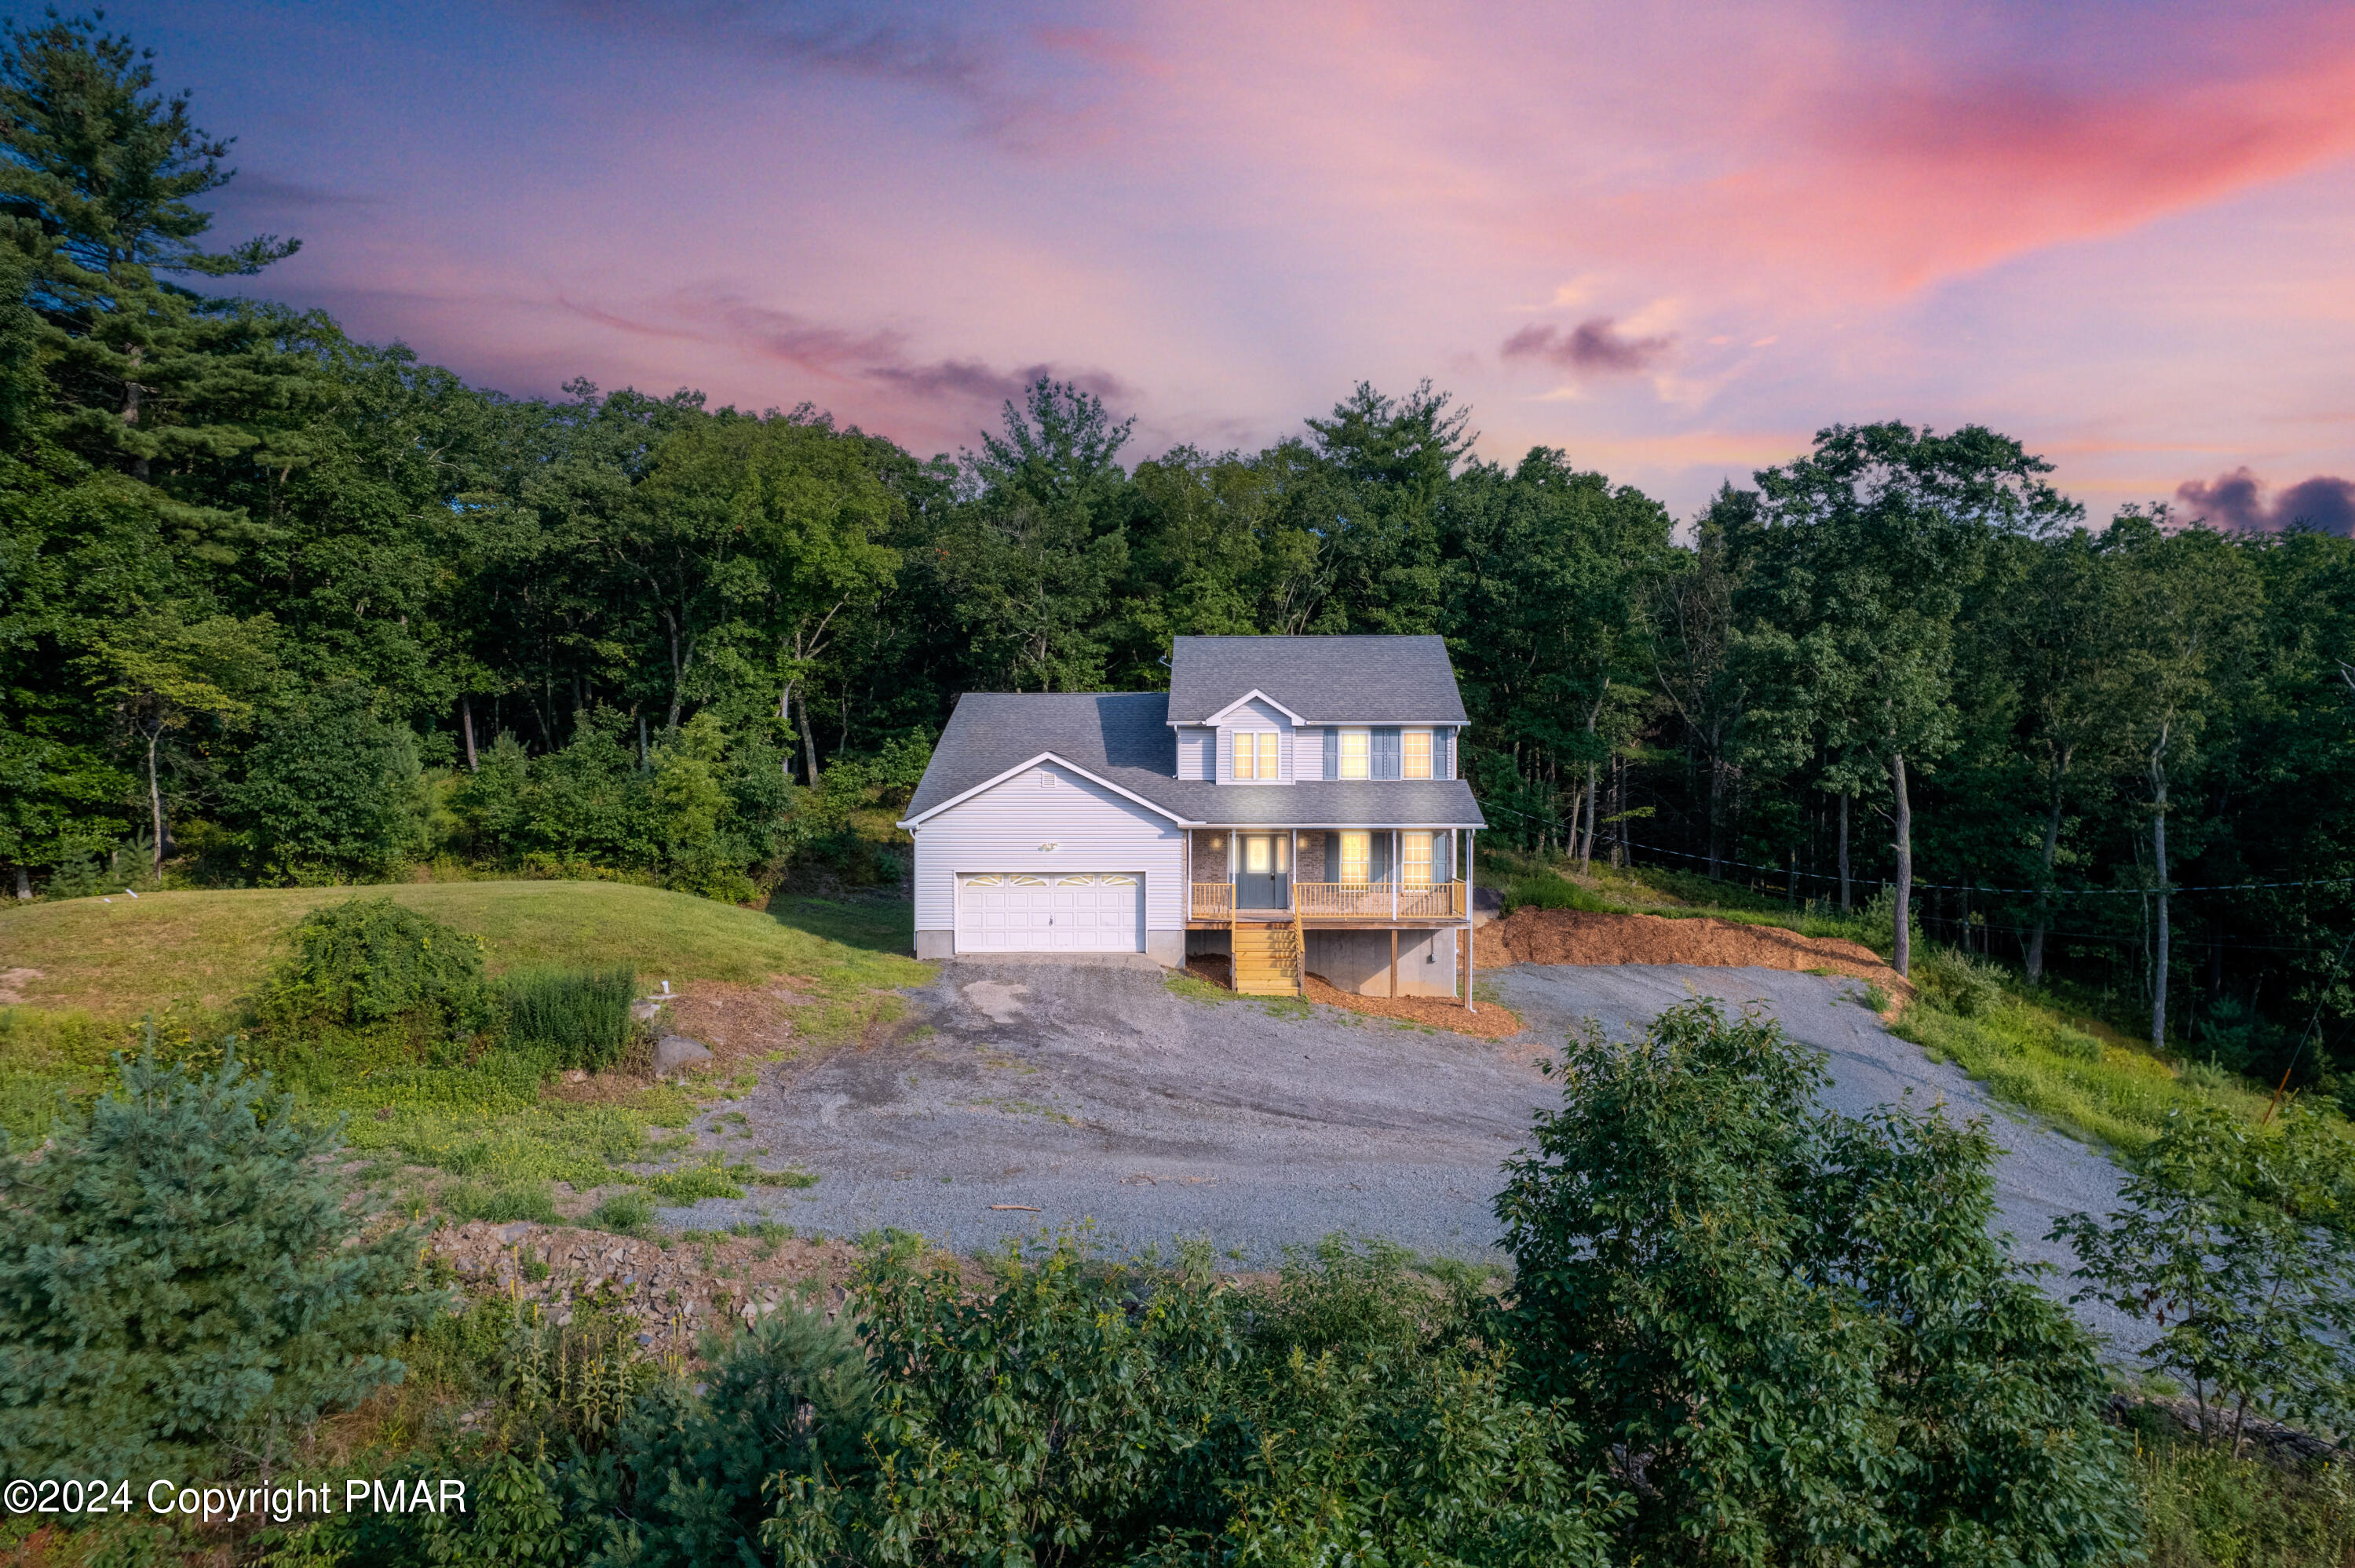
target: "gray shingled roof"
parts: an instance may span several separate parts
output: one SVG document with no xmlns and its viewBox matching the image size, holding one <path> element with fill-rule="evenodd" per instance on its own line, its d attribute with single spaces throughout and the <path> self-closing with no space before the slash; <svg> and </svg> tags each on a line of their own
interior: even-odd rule
<svg viewBox="0 0 2355 1568">
<path fill-rule="evenodd" d="M 1221 826 L 1486 826 L 1467 784 L 1459 780 L 1326 781 L 1285 785 L 1231 785 L 1176 779 L 1176 738 L 1167 724 L 1169 699 L 1162 694 L 972 694 L 960 698 L 906 813 L 914 819 L 1047 751 L 1190 822 Z"/>
<path fill-rule="evenodd" d="M 1173 639 L 1168 718 L 1173 723 L 1200 723 L 1256 688 L 1305 721 L 1372 724 L 1427 721 L 1463 723 L 1466 718 L 1444 640 L 1438 636 L 1183 636 Z"/>
</svg>

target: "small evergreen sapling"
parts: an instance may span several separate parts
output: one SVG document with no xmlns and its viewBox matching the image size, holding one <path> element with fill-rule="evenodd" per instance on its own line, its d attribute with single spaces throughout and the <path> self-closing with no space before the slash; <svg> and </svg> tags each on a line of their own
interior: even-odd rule
<svg viewBox="0 0 2355 1568">
<path fill-rule="evenodd" d="M 408 1229 L 372 1232 L 336 1169 L 337 1131 L 296 1121 L 290 1098 L 243 1070 L 233 1051 L 214 1074 L 158 1065 L 151 1052 L 122 1065 L 121 1090 L 62 1122 L 46 1149 L 19 1156 L 0 1133 L 0 1450 L 18 1476 L 223 1473 L 221 1446 L 263 1462 L 294 1430 L 401 1377 L 404 1369 L 384 1351 L 447 1303 L 418 1281 L 419 1234 Z"/>
</svg>

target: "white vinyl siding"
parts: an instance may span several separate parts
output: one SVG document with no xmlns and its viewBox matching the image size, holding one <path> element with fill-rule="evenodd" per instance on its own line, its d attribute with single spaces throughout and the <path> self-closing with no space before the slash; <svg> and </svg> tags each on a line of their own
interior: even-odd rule
<svg viewBox="0 0 2355 1568">
<path fill-rule="evenodd" d="M 1215 752 L 1218 781 L 1221 783 L 1292 783 L 1295 778 L 1295 736 L 1288 719 L 1270 704 L 1256 700 L 1229 713 L 1219 731 Z M 1238 735 L 1253 735 L 1251 773 L 1247 776 L 1238 774 L 1236 747 Z M 1273 775 L 1263 775 L 1257 763 L 1263 753 L 1257 736 L 1273 734 L 1276 763 Z"/>
<path fill-rule="evenodd" d="M 1216 732 L 1206 728 L 1188 726 L 1177 731 L 1177 776 L 1179 779 L 1204 781 L 1215 779 L 1218 775 L 1211 752 L 1219 741 Z"/>
<path fill-rule="evenodd" d="M 961 874 L 1124 874 L 1142 878 L 1146 930 L 1183 929 L 1186 868 L 1184 831 L 1173 821 L 1071 771 L 1050 764 L 1024 771 L 930 818 L 914 832 L 915 926 L 918 931 L 951 931 L 957 924 L 957 877 Z M 1052 788 L 1038 782 L 1042 771 L 1056 777 Z"/>
<path fill-rule="evenodd" d="M 1301 781 L 1320 780 L 1323 777 L 1323 746 L 1324 731 L 1320 728 L 1305 728 L 1295 731 L 1294 750 L 1295 763 L 1295 778 Z"/>
</svg>

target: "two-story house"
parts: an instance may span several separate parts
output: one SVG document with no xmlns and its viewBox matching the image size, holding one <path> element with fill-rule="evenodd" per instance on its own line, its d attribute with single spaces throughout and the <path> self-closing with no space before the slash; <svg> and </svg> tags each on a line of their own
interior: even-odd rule
<svg viewBox="0 0 2355 1568">
<path fill-rule="evenodd" d="M 1468 995 L 1471 846 L 1484 821 L 1456 767 L 1466 716 L 1442 639 L 1423 636 L 1177 637 L 1167 694 L 972 694 L 960 699 L 901 824 L 913 836 L 917 956 L 1136 950 L 1174 967 L 1191 954 L 1230 953 L 1237 989 L 1261 994 L 1297 992 L 1306 971 L 1360 994 Z"/>
</svg>

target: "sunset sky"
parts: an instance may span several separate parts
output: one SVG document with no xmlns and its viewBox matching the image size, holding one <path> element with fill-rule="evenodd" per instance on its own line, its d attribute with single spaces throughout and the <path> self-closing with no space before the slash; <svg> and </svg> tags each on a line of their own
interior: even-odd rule
<svg viewBox="0 0 2355 1568">
<path fill-rule="evenodd" d="M 761 407 L 810 401 L 925 453 L 969 445 L 1007 394 L 1040 367 L 1092 386 L 1137 421 L 1138 447 L 1260 445 L 1366 380 L 1399 391 L 1427 376 L 1471 406 L 1483 455 L 1508 461 L 1542 442 L 1690 512 L 1722 480 L 1795 454 L 1824 423 L 1883 418 L 1994 425 L 2049 456 L 2098 521 L 2123 501 L 2176 498 L 2221 522 L 2355 524 L 2355 6 L 2289 4 L 1420 5 L 1330 4 L 844 6 L 733 0 L 408 0 L 388 5 L 142 0 L 109 5 L 109 22 L 157 48 L 162 81 L 194 90 L 199 124 L 240 137 L 218 233 L 297 233 L 305 247 L 256 286 L 513 394 L 549 394 L 572 376 Z"/>
</svg>

